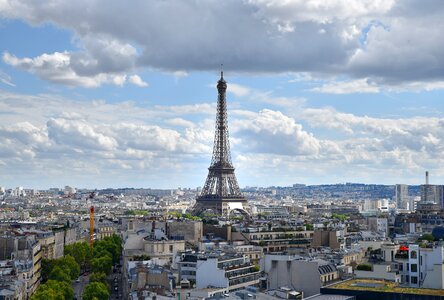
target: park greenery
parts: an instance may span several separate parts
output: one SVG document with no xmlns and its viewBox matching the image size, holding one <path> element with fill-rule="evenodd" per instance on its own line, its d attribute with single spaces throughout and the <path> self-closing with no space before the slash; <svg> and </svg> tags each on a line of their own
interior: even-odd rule
<svg viewBox="0 0 444 300">
<path fill-rule="evenodd" d="M 418 242 L 426 241 L 428 242 L 432 242 L 434 241 L 434 237 L 433 235 L 429 233 L 426 233 L 422 235 L 418 240 Z"/>
<path fill-rule="evenodd" d="M 95 242 L 92 248 L 85 242 L 79 242 L 65 246 L 65 256 L 55 260 L 42 259 L 42 283 L 30 300 L 72 300 L 74 297 L 74 291 L 72 287 L 72 281 L 78 278 L 81 272 L 91 272 L 90 279 L 90 283 L 85 287 L 83 299 L 95 299 L 100 300 L 109 298 L 109 287 L 106 280 L 107 276 L 112 272 L 113 265 L 119 263 L 122 251 L 122 241 L 119 236 L 114 235 Z"/>
<path fill-rule="evenodd" d="M 172 212 L 168 212 L 169 215 L 179 219 L 186 219 L 198 221 L 202 219 L 201 218 L 197 216 L 193 216 L 192 214 L 188 213 Z"/>
<path fill-rule="evenodd" d="M 332 216 L 333 219 L 338 219 L 336 220 L 344 221 L 348 219 L 349 217 L 345 214 L 341 214 L 333 213 Z"/>
<path fill-rule="evenodd" d="M 360 264 L 357 266 L 357 270 L 366 271 L 372 271 L 373 268 L 371 264 L 367 264 L 363 263 L 364 264 Z"/>
<path fill-rule="evenodd" d="M 134 216 L 138 215 L 139 216 L 145 216 L 149 214 L 150 213 L 146 210 L 142 210 L 135 209 L 131 210 L 126 210 L 124 211 L 124 215 Z"/>
</svg>

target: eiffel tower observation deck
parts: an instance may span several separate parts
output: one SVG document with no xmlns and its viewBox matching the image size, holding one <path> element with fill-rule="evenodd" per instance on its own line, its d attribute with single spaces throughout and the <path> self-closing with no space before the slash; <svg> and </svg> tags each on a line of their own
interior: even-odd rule
<svg viewBox="0 0 444 300">
<path fill-rule="evenodd" d="M 204 186 L 200 194 L 196 200 L 196 203 L 193 209 L 194 214 L 199 215 L 206 211 L 210 211 L 218 215 L 227 216 L 233 211 L 238 211 L 246 215 L 248 208 L 247 200 L 243 196 L 240 190 L 235 174 L 231 159 L 229 137 L 227 117 L 226 92 L 227 84 L 223 77 L 223 72 L 221 72 L 221 77 L 217 84 L 218 95 L 215 133 L 212 159 L 207 178 Z"/>
</svg>

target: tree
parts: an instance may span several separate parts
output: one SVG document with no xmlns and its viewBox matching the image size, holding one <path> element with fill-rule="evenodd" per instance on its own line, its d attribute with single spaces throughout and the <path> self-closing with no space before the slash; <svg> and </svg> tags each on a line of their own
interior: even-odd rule
<svg viewBox="0 0 444 300">
<path fill-rule="evenodd" d="M 66 270 L 66 273 L 70 276 L 71 280 L 73 280 L 77 278 L 80 274 L 80 268 L 76 261 L 75 260 L 71 255 L 67 255 L 55 261 L 55 266 L 59 266 L 62 270 Z"/>
<path fill-rule="evenodd" d="M 71 278 L 69 274 L 67 272 L 70 270 L 63 269 L 59 266 L 55 266 L 52 270 L 48 277 L 49 280 L 52 281 L 71 282 Z"/>
<path fill-rule="evenodd" d="M 72 287 L 70 282 L 64 282 L 53 280 L 48 280 L 46 283 L 41 285 L 36 292 L 31 298 L 31 300 L 72 300 L 74 297 L 74 291 Z"/>
<path fill-rule="evenodd" d="M 100 300 L 108 300 L 110 295 L 108 289 L 108 288 L 104 283 L 98 282 L 92 282 L 86 286 L 84 291 L 82 297 L 85 300 L 91 300 L 95 299 Z"/>
<path fill-rule="evenodd" d="M 103 272 L 93 272 L 90 276 L 90 282 L 101 282 L 107 284 L 107 275 Z"/>
<path fill-rule="evenodd" d="M 69 245 L 65 246 L 65 255 L 71 255 L 79 265 L 80 267 L 84 269 L 89 263 L 92 256 L 91 247 L 85 242 L 79 242 Z"/>
<path fill-rule="evenodd" d="M 434 240 L 434 239 L 433 235 L 429 233 L 426 233 L 422 235 L 419 239 L 419 241 L 421 241 L 425 240 L 429 242 L 433 242 Z"/>
<path fill-rule="evenodd" d="M 51 272 L 54 267 L 56 260 L 42 259 L 41 265 L 41 269 L 42 283 L 46 282 L 48 279 Z"/>
<path fill-rule="evenodd" d="M 372 265 L 368 264 L 360 264 L 357 266 L 357 270 L 368 271 L 372 271 L 373 268 Z"/>
<path fill-rule="evenodd" d="M 110 274 L 112 269 L 112 259 L 110 255 L 104 255 L 99 257 L 91 259 L 91 266 L 92 272 L 94 272 L 98 273 L 102 272 L 106 274 Z"/>
</svg>

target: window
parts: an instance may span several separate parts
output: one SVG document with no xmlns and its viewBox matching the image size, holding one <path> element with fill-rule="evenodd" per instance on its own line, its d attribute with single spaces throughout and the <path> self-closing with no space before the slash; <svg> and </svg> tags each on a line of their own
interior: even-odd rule
<svg viewBox="0 0 444 300">
<path fill-rule="evenodd" d="M 410 258 L 413 259 L 417 259 L 417 252 L 415 251 L 411 251 L 410 254 Z"/>
<path fill-rule="evenodd" d="M 422 258 L 424 257 L 420 256 L 420 264 L 422 267 Z"/>
<path fill-rule="evenodd" d="M 403 271 L 403 264 L 402 263 L 398 265 L 398 267 L 399 271 Z"/>
<path fill-rule="evenodd" d="M 409 263 L 406 263 L 406 270 L 409 271 Z"/>
<path fill-rule="evenodd" d="M 417 272 L 418 271 L 417 268 L 417 264 L 411 264 L 411 272 Z"/>
<path fill-rule="evenodd" d="M 169 245 L 169 252 L 173 252 L 173 245 Z"/>
<path fill-rule="evenodd" d="M 417 284 L 418 283 L 418 279 L 417 276 L 411 276 L 411 283 L 413 284 Z"/>
</svg>

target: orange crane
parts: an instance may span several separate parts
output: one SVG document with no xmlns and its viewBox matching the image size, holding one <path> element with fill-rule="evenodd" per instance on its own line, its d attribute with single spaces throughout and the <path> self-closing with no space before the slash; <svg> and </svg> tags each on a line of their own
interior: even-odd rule
<svg viewBox="0 0 444 300">
<path fill-rule="evenodd" d="M 90 232 L 89 241 L 91 249 L 93 247 L 94 239 L 94 206 L 91 206 L 90 209 Z"/>
</svg>

